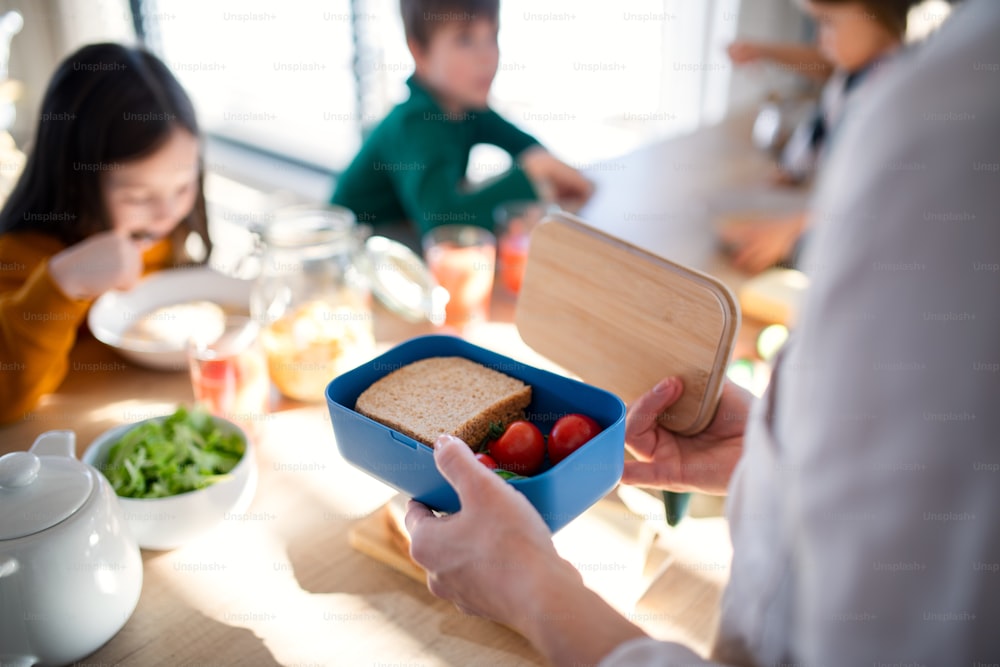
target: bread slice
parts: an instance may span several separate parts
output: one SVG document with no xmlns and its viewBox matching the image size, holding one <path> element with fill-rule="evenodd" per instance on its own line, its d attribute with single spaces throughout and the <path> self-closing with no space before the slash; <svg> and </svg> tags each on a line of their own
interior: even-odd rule
<svg viewBox="0 0 1000 667">
<path fill-rule="evenodd" d="M 472 361 L 458 357 L 432 357 L 403 366 L 375 382 L 358 397 L 354 410 L 430 446 L 442 432 L 454 435 L 474 447 L 487 437 L 492 423 L 499 422 L 505 427 L 511 422 L 521 418 L 531 399 L 531 387 L 521 381 Z"/>
</svg>

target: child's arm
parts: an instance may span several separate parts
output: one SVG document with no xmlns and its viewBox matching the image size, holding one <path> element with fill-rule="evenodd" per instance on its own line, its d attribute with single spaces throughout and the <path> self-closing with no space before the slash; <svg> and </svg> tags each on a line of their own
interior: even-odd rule
<svg viewBox="0 0 1000 667">
<path fill-rule="evenodd" d="M 557 159 L 540 146 L 535 146 L 524 151 L 518 158 L 519 164 L 543 194 L 543 199 L 552 199 L 568 210 L 578 209 L 592 196 L 594 184 L 574 168 Z"/>
<path fill-rule="evenodd" d="M 470 224 L 493 229 L 493 210 L 501 203 L 508 201 L 538 199 L 538 194 L 527 173 L 518 166 L 474 189 L 465 187 L 465 175 L 461 158 L 456 155 L 447 126 L 439 123 L 423 123 L 418 117 L 401 127 L 401 137 L 393 143 L 392 161 L 401 167 L 388 173 L 389 178 L 408 219 L 416 225 L 421 234 L 442 224 Z"/>
<path fill-rule="evenodd" d="M 732 43 L 727 50 L 730 58 L 736 64 L 744 64 L 760 61 L 766 61 L 776 63 L 786 69 L 821 82 L 826 81 L 833 72 L 833 65 L 813 46 L 795 43 L 781 43 L 759 42 L 738 40 Z"/>
<path fill-rule="evenodd" d="M 474 126 L 476 142 L 491 144 L 499 147 L 508 152 L 511 156 L 516 158 L 520 153 L 534 146 L 540 146 L 540 142 L 534 137 L 508 121 L 491 109 L 478 112 L 469 112 L 476 114 Z"/>
<path fill-rule="evenodd" d="M 792 255 L 797 242 L 805 230 L 807 215 L 801 212 L 790 215 L 779 216 L 769 219 L 737 219 L 730 222 L 727 227 L 720 232 L 721 241 L 731 250 L 733 264 L 744 271 L 755 274 L 760 272 Z"/>
<path fill-rule="evenodd" d="M 589 181 L 576 169 L 552 156 L 534 137 L 524 132 L 492 110 L 488 110 L 476 119 L 476 142 L 493 144 L 505 150 L 514 157 L 527 174 L 543 199 L 553 199 L 566 207 L 570 204 L 580 206 L 589 199 L 593 191 L 593 184 Z"/>
<path fill-rule="evenodd" d="M 48 268 L 48 259 L 33 257 L 30 265 L 26 260 L 24 252 L 15 252 L 9 238 L 0 239 L 0 262 L 3 268 L 0 272 L 0 356 L 3 380 L 0 384 L 0 424 L 15 421 L 34 408 L 41 396 L 55 390 L 63 380 L 68 370 L 70 352 L 76 340 L 76 333 L 86 314 L 90 301 L 71 299 L 62 292 L 53 279 Z"/>
<path fill-rule="evenodd" d="M 110 233 L 103 233 L 52 255 L 60 247 L 54 239 L 35 234 L 26 235 L 10 234 L 0 238 L 0 356 L 3 380 L 0 384 L 0 423 L 14 421 L 33 409 L 42 396 L 58 388 L 68 372 L 70 352 L 76 340 L 76 334 L 94 297 L 110 288 L 131 286 L 141 273 L 142 263 L 138 248 L 129 241 L 123 242 Z"/>
</svg>

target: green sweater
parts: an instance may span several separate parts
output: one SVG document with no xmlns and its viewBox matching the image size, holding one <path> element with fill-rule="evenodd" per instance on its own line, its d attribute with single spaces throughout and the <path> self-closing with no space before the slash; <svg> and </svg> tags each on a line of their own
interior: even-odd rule
<svg viewBox="0 0 1000 667">
<path fill-rule="evenodd" d="M 471 147 L 480 143 L 493 144 L 507 151 L 515 158 L 524 150 L 538 143 L 534 138 L 518 129 L 489 108 L 458 114 L 445 112 L 420 83 L 412 76 L 407 82 L 410 89 L 409 99 L 394 108 L 369 136 L 352 162 L 339 178 L 330 202 L 351 209 L 360 221 L 373 224 L 410 220 L 420 233 L 442 224 L 471 224 L 493 229 L 493 208 L 504 201 L 538 199 L 534 189 L 526 175 L 517 167 L 475 189 L 469 189 L 465 178 Z"/>
</svg>

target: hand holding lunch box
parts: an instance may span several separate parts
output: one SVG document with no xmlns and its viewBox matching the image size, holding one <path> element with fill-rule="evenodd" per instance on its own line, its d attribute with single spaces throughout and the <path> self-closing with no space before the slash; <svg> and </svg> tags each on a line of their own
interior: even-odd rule
<svg viewBox="0 0 1000 667">
<path fill-rule="evenodd" d="M 682 435 L 697 433 L 711 422 L 723 390 L 725 366 L 731 352 L 739 317 L 732 294 L 716 281 L 593 230 L 569 215 L 557 214 L 544 221 L 534 232 L 516 322 L 524 340 L 537 351 L 582 377 L 586 384 L 528 366 L 453 337 L 433 336 L 414 339 L 330 382 L 326 394 L 339 449 L 348 461 L 435 510 L 450 512 L 459 509 L 458 497 L 436 468 L 427 438 L 421 440 L 363 414 L 357 400 L 369 387 L 403 366 L 432 357 L 461 357 L 506 374 L 531 386 L 532 394 L 524 414 L 547 433 L 558 418 L 572 412 L 591 416 L 601 426 L 600 433 L 556 465 L 549 464 L 536 476 L 510 480 L 532 503 L 554 532 L 610 491 L 620 478 L 624 463 L 625 401 L 632 402 L 668 375 L 681 376 L 685 389 L 679 400 L 658 417 L 660 424 Z"/>
</svg>

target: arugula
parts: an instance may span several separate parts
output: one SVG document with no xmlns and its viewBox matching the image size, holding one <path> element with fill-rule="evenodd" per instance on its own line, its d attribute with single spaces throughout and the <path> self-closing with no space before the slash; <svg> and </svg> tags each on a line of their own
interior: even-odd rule
<svg viewBox="0 0 1000 667">
<path fill-rule="evenodd" d="M 502 478 L 506 480 L 527 479 L 527 477 L 518 474 L 513 472 L 497 468 L 493 472 Z"/>
<path fill-rule="evenodd" d="M 478 453 L 488 453 L 490 443 L 500 438 L 505 432 L 507 427 L 501 421 L 494 421 L 489 423 L 489 429 L 485 438 L 479 443 L 478 447 L 474 448 L 474 451 Z"/>
<path fill-rule="evenodd" d="M 189 411 L 181 405 L 176 412 L 165 419 L 143 423 L 128 431 L 110 448 L 107 462 L 102 470 L 118 496 L 137 498 L 161 498 L 203 488 L 226 477 L 241 459 L 245 451 L 245 443 L 237 433 L 223 433 L 209 413 L 199 409 Z"/>
</svg>

